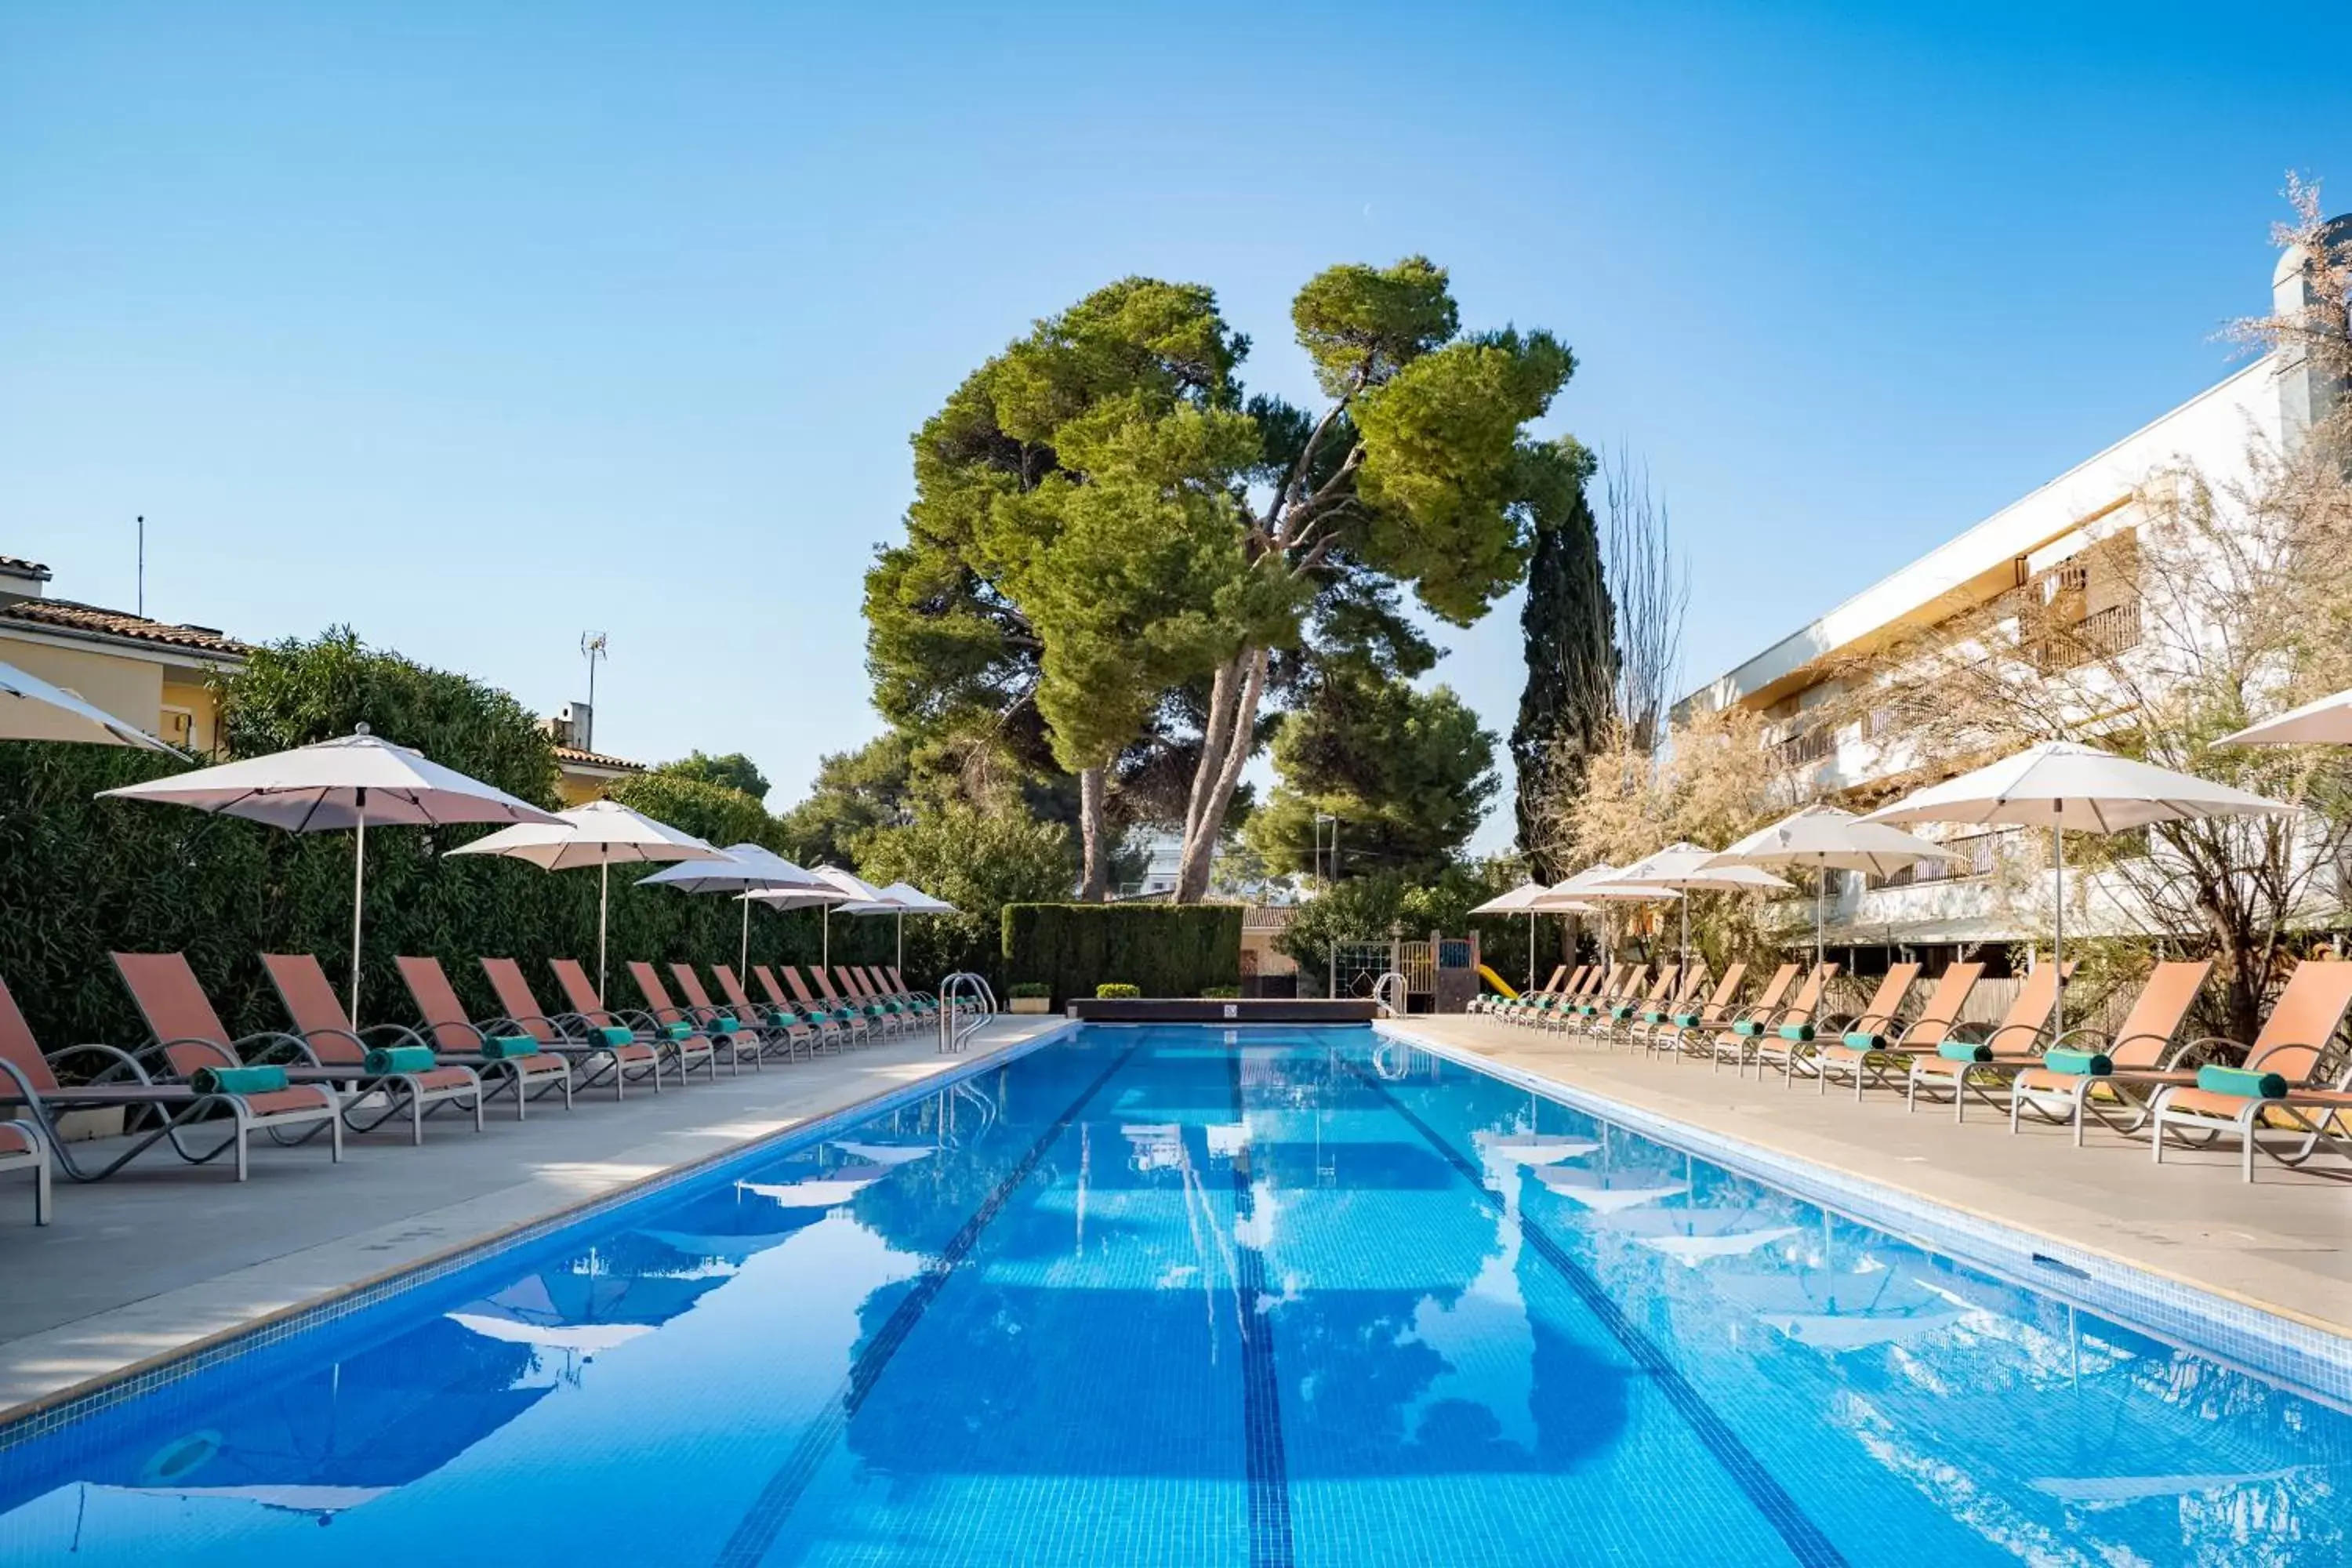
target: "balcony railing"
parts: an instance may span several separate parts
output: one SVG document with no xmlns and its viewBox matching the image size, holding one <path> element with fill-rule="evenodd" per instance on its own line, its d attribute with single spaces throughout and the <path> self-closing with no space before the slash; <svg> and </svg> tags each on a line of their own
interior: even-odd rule
<svg viewBox="0 0 2352 1568">
<path fill-rule="evenodd" d="M 2122 654 L 2139 646 L 2143 637 L 2139 603 L 2128 600 L 2090 614 L 2074 625 L 2047 632 L 2034 640 L 2028 650 L 2034 665 L 2044 674 L 2055 673 Z"/>
<path fill-rule="evenodd" d="M 1867 886 L 1874 888 L 1895 888 L 1948 880 L 1969 879 L 1991 876 L 2001 854 L 2001 842 L 2012 837 L 2013 830 L 2001 829 L 1948 839 L 1942 846 L 1959 858 L 1952 860 L 1922 860 L 1886 876 L 1871 879 Z"/>
</svg>

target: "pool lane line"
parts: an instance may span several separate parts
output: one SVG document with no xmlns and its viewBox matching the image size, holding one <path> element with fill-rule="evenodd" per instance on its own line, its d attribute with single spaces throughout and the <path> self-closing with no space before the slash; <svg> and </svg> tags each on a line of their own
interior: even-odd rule
<svg viewBox="0 0 2352 1568">
<path fill-rule="evenodd" d="M 1249 1559 L 1252 1568 L 1293 1568 L 1295 1551 L 1286 1456 L 1281 1425 L 1280 1387 L 1273 1342 L 1273 1320 L 1266 1309 L 1264 1255 L 1257 1243 L 1244 1237 L 1255 1215 L 1255 1199 L 1248 1142 L 1245 1137 L 1229 1165 L 1234 1202 L 1235 1283 L 1241 1351 L 1245 1461 L 1249 1502 Z M 1233 1114 L 1237 1123 L 1247 1123 L 1241 1073 L 1242 1048 L 1237 1043 L 1226 1051 Z"/>
<path fill-rule="evenodd" d="M 1559 1274 L 1670 1403 L 1710 1454 L 1782 1541 L 1797 1562 L 1810 1568 L 1846 1568 L 1847 1560 L 1796 1500 L 1690 1383 L 1670 1359 L 1544 1226 L 1522 1214 L 1516 1219 L 1525 1243 Z M 1403 1103 L 1380 1079 L 1351 1061 L 1346 1068 L 1361 1083 L 1370 1088 L 1436 1152 L 1456 1169 L 1483 1205 L 1500 1216 L 1506 1212 L 1501 1197 L 1486 1187 L 1484 1171 Z"/>
<path fill-rule="evenodd" d="M 839 1394 L 829 1398 L 739 1522 L 715 1560 L 720 1568 L 751 1568 L 766 1557 L 796 1504 L 892 1359 L 956 1270 L 966 1261 L 982 1235 L 1084 1110 L 1141 1047 L 1139 1042 L 1122 1050 L 1039 1137 L 935 1257 L 926 1262 L 913 1287 L 856 1357 Z"/>
</svg>

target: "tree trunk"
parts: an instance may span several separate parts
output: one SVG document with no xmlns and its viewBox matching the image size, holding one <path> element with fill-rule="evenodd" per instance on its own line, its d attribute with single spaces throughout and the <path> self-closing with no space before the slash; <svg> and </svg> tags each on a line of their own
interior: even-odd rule
<svg viewBox="0 0 2352 1568">
<path fill-rule="evenodd" d="M 1082 902 L 1106 902 L 1109 897 L 1108 835 L 1107 820 L 1105 768 L 1097 766 L 1082 769 L 1079 774 L 1080 793 L 1080 820 L 1083 853 L 1083 869 L 1079 898 Z"/>
<path fill-rule="evenodd" d="M 1241 773 L 1249 757 L 1269 658 L 1265 648 L 1244 649 L 1236 661 L 1239 676 L 1228 721 L 1205 733 L 1203 753 L 1195 779 L 1173 901 L 1180 904 L 1199 902 L 1206 894 L 1225 816 Z M 1217 686 L 1228 688 L 1228 671 L 1219 670 Z M 1213 691 L 1212 716 L 1218 706 Z"/>
</svg>

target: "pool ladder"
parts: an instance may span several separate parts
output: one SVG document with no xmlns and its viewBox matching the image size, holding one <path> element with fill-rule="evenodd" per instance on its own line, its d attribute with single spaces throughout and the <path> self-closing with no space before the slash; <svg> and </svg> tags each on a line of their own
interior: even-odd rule
<svg viewBox="0 0 2352 1568">
<path fill-rule="evenodd" d="M 1406 1011 L 1408 1004 L 1407 983 L 1405 976 L 1398 971 L 1391 970 L 1382 973 L 1375 983 L 1372 991 L 1372 999 L 1387 1016 L 1402 1016 Z"/>
<path fill-rule="evenodd" d="M 938 1048 L 942 1053 L 960 1052 L 972 1034 L 984 1026 L 998 1010 L 996 998 L 985 976 L 971 972 L 954 972 L 941 980 L 938 993 L 940 1025 Z M 959 1002 L 969 1002 L 971 1009 L 969 1017 L 959 1010 Z"/>
</svg>

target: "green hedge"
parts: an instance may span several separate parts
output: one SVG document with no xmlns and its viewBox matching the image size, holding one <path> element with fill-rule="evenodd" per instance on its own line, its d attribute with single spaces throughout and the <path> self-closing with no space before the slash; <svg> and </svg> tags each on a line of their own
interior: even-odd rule
<svg viewBox="0 0 2352 1568">
<path fill-rule="evenodd" d="M 1144 996 L 1195 996 L 1210 986 L 1238 984 L 1243 909 L 1239 905 L 1091 904 L 1009 904 L 1001 911 L 1003 973 L 1010 981 L 1048 984 L 1056 998 L 1093 995 L 1096 984 L 1113 978 L 1137 984 Z"/>
</svg>

